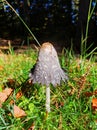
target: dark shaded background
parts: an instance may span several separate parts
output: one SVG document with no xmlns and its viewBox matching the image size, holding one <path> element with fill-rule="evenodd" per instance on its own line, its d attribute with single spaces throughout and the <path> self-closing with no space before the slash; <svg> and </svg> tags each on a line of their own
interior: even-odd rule
<svg viewBox="0 0 97 130">
<path fill-rule="evenodd" d="M 78 1 L 72 0 L 29 0 L 31 1 L 25 0 L 8 0 L 8 1 L 22 18 L 29 27 L 36 37 L 40 43 L 47 41 L 53 42 L 63 49 L 63 47 L 70 48 L 72 44 L 75 51 L 80 52 L 80 46 L 81 42 L 80 40 L 83 33 L 83 37 L 85 37 L 85 33 L 87 20 L 87 16 L 89 7 L 90 0 L 82 0 Z M 27 38 L 29 38 L 30 44 L 35 43 L 33 44 L 37 44 L 23 24 L 12 10 L 6 3 L 2 3 L 2 0 L 0 3 L 0 38 L 13 40 L 20 39 L 19 44 L 27 44 Z M 90 50 L 94 48 L 96 46 L 97 38 L 97 20 L 96 3 L 95 1 L 92 1 L 91 7 L 92 6 L 91 11 L 95 5 L 95 9 L 91 17 L 91 19 L 89 25 L 89 31 L 88 35 L 87 46 L 90 46 L 91 42 L 93 45 L 90 49 Z"/>
</svg>

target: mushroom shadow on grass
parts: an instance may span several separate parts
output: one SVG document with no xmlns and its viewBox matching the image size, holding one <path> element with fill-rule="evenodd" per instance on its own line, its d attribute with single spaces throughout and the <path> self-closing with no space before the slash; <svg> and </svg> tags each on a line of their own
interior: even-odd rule
<svg viewBox="0 0 97 130">
<path fill-rule="evenodd" d="M 34 85 L 34 83 L 38 83 L 42 85 L 46 85 L 46 111 L 49 112 L 50 112 L 50 84 L 52 84 L 54 86 L 60 85 L 61 81 L 65 81 L 64 82 L 69 79 L 68 78 L 68 77 L 66 73 L 62 70 L 60 65 L 59 62 L 58 56 L 56 51 L 52 44 L 48 42 L 44 43 L 43 43 L 41 47 L 40 48 L 40 49 L 37 62 L 36 63 L 34 69 L 31 69 L 31 71 L 29 75 L 30 79 Z"/>
</svg>

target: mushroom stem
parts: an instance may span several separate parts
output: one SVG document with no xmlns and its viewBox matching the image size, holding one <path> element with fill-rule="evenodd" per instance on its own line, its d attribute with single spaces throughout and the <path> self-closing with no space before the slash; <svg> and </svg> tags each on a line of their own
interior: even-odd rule
<svg viewBox="0 0 97 130">
<path fill-rule="evenodd" d="M 50 110 L 50 86 L 46 86 L 46 110 L 49 114 Z"/>
</svg>

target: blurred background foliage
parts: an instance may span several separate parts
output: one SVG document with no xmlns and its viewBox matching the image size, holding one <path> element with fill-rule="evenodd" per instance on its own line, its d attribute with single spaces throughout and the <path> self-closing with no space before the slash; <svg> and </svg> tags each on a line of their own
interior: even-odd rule
<svg viewBox="0 0 97 130">
<path fill-rule="evenodd" d="M 69 43 L 71 43 L 71 39 L 73 39 L 76 44 L 76 37 L 79 38 L 81 37 L 75 34 L 82 32 L 77 30 L 78 26 L 82 26 L 78 24 L 79 14 L 81 14 L 83 15 L 80 20 L 81 22 L 81 19 L 84 24 L 85 20 L 84 20 L 86 16 L 84 15 L 88 9 L 86 5 L 89 5 L 90 0 L 85 1 L 83 0 L 38 0 L 7 0 L 12 6 L 15 9 L 19 16 L 23 17 L 22 18 L 31 30 L 35 34 L 38 39 L 43 39 L 43 37 L 47 36 L 49 37 L 50 35 L 49 34 L 53 35 L 55 34 L 60 35 L 62 34 L 63 38 Z M 12 39 L 17 37 L 24 38 L 29 35 L 30 35 L 27 31 L 26 29 L 17 16 L 13 11 L 6 3 L 6 1 L 0 0 L 0 37 L 7 38 L 11 37 Z M 97 12 L 96 1 L 94 0 L 92 0 L 92 7 L 96 6 L 95 7 L 94 11 L 91 17 L 91 20 L 90 41 L 93 42 L 95 41 L 97 32 Z M 83 7 L 82 7 L 78 4 L 80 3 L 82 2 Z M 81 30 L 80 27 L 79 30 Z M 77 40 L 78 43 L 78 39 Z"/>
</svg>

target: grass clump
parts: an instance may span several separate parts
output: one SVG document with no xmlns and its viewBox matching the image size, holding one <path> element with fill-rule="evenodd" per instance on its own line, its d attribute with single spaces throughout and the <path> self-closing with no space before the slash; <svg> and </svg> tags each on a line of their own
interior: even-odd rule
<svg viewBox="0 0 97 130">
<path fill-rule="evenodd" d="M 95 58 L 86 59 L 81 57 L 82 58 L 76 56 L 70 51 L 66 51 L 66 53 L 61 56 L 60 55 L 60 60 L 62 67 L 66 69 L 68 73 L 69 77 L 69 81 L 66 83 L 62 83 L 62 85 L 55 88 L 51 85 L 51 111 L 49 114 L 45 112 L 45 87 L 42 86 L 37 84 L 33 85 L 31 84 L 27 81 L 29 73 L 29 71 L 36 62 L 37 58 L 37 54 L 36 52 L 32 50 L 28 50 L 22 54 L 14 54 L 16 53 L 5 55 L 7 54 L 1 54 L 0 59 L 0 89 L 1 93 L 4 88 L 12 88 L 13 90 L 12 94 L 9 96 L 7 100 L 3 103 L 1 108 L 0 109 L 0 129 L 9 130 L 31 130 L 29 129 L 33 128 L 36 130 L 70 130 L 89 130 L 93 129 L 93 130 L 97 129 L 97 114 L 96 110 L 92 110 L 92 98 L 97 97 L 97 92 L 96 94 L 97 88 L 97 64 L 95 60 Z M 19 118 L 14 117 L 13 110 L 13 105 L 11 105 L 12 100 L 18 107 L 19 107 L 25 111 L 26 115 L 25 117 Z M 21 91 L 21 95 L 20 98 L 17 98 L 17 93 Z"/>
</svg>

